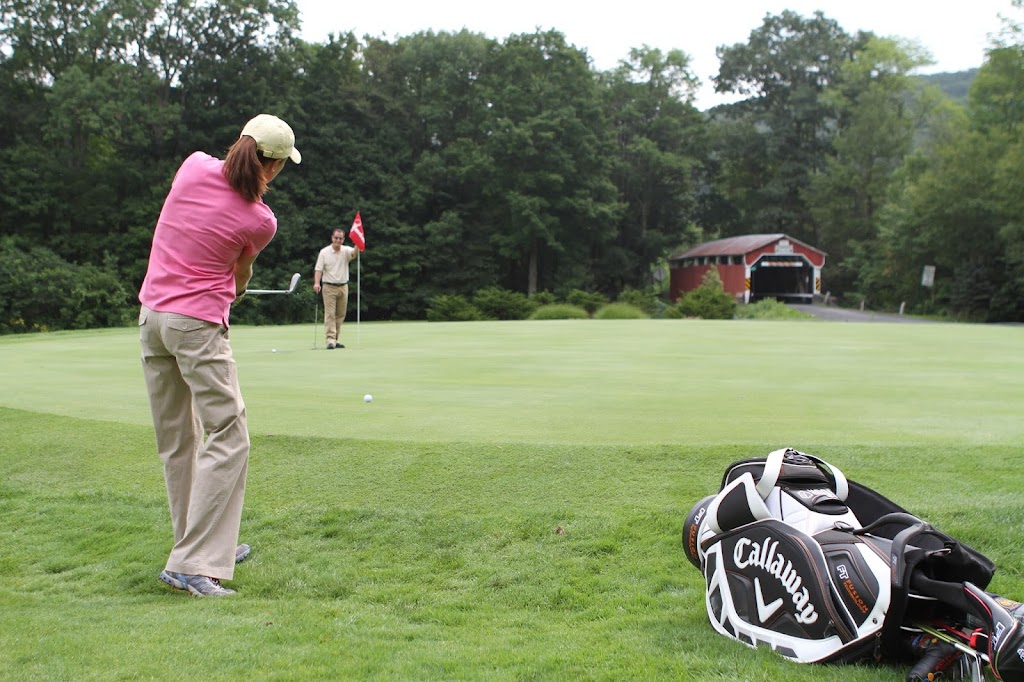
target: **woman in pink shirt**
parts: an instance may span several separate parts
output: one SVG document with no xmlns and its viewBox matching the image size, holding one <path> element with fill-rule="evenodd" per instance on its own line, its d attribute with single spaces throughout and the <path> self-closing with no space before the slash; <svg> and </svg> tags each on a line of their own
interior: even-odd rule
<svg viewBox="0 0 1024 682">
<path fill-rule="evenodd" d="M 173 181 L 155 229 L 147 273 L 139 295 L 141 306 L 139 323 L 143 365 L 160 459 L 163 463 L 175 542 L 160 579 L 173 587 L 201 596 L 222 596 L 235 593 L 219 583 L 232 578 L 235 564 L 249 555 L 249 546 L 237 544 L 250 448 L 246 416 L 228 336 L 229 305 L 245 291 L 255 259 L 277 232 L 276 216 L 261 199 L 288 159 L 301 163 L 291 127 L 278 118 L 264 113 L 249 121 L 223 161 L 198 151 L 184 160 Z"/>
</svg>

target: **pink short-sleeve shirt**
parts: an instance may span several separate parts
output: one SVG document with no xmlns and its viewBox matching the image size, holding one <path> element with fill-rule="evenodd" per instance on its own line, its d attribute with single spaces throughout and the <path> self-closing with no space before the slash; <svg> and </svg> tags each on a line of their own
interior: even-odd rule
<svg viewBox="0 0 1024 682">
<path fill-rule="evenodd" d="M 253 256 L 264 249 L 276 233 L 277 221 L 273 211 L 261 201 L 249 202 L 229 186 L 222 172 L 223 161 L 201 152 L 195 152 L 184 161 L 176 175 L 162 209 L 154 234 L 147 273 L 139 295 L 140 302 L 152 310 L 181 314 L 216 323 L 228 324 L 230 306 L 235 298 L 234 264 L 243 256 Z"/>
</svg>

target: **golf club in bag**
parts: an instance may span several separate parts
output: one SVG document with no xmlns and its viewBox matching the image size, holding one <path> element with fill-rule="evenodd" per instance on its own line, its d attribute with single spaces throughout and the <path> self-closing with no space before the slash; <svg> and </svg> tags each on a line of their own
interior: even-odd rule
<svg viewBox="0 0 1024 682">
<path fill-rule="evenodd" d="M 289 286 L 287 289 L 277 290 L 253 289 L 247 289 L 245 293 L 249 295 L 254 295 L 291 294 L 296 290 L 300 275 L 299 273 L 294 273 L 291 278 Z"/>
<path fill-rule="evenodd" d="M 778 449 L 766 457 L 736 462 L 726 469 L 720 491 L 699 501 L 685 518 L 682 539 L 685 556 L 705 575 L 705 605 L 712 627 L 719 633 L 753 647 L 766 646 L 799 663 L 832 663 L 874 659 L 912 664 L 907 680 L 928 680 L 937 677 L 983 680 L 986 665 L 999 680 L 1024 682 L 1024 605 L 984 591 L 995 571 L 995 565 L 982 554 L 919 519 L 874 490 L 847 479 L 839 469 L 814 456 L 791 449 Z"/>
</svg>

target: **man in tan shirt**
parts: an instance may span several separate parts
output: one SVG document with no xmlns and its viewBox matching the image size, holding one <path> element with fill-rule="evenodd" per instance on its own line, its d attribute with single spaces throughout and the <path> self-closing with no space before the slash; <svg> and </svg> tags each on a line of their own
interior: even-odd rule
<svg viewBox="0 0 1024 682">
<path fill-rule="evenodd" d="M 315 292 L 322 293 L 324 305 L 324 320 L 326 349 L 345 348 L 339 341 L 341 327 L 347 313 L 349 270 L 349 264 L 358 254 L 357 249 L 343 244 L 346 235 L 345 231 L 339 228 L 333 231 L 331 244 L 320 250 L 315 266 L 313 287 Z"/>
</svg>

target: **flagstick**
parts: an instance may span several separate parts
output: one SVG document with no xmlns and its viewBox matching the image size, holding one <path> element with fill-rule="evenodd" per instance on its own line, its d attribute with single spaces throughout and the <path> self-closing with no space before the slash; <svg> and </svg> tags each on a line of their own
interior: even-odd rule
<svg viewBox="0 0 1024 682">
<path fill-rule="evenodd" d="M 357 351 L 360 346 L 360 315 L 361 317 L 360 304 L 361 278 L 361 268 L 360 251 L 357 250 Z"/>
<path fill-rule="evenodd" d="M 354 238 L 353 241 L 357 249 L 357 346 L 357 350 L 360 346 L 360 335 L 361 303 L 360 299 L 361 285 L 361 262 L 360 258 L 361 252 L 365 247 L 365 238 L 360 213 L 358 209 L 349 233 L 350 237 L 354 233 L 358 234 L 359 238 L 358 243 Z"/>
</svg>

